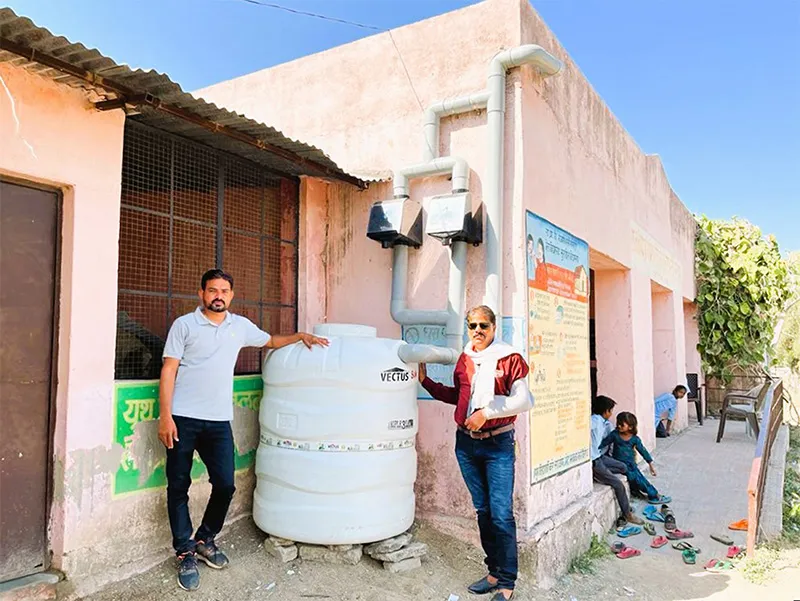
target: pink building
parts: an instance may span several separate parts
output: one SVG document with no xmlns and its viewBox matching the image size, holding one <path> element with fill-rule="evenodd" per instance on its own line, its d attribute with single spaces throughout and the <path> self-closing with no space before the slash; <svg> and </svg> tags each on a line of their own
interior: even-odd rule
<svg viewBox="0 0 800 601">
<path fill-rule="evenodd" d="M 654 447 L 653 399 L 700 370 L 694 314 L 694 219 L 671 188 L 658 156 L 645 155 L 609 110 L 527 0 L 492 0 L 470 7 L 261 71 L 197 91 L 201 97 L 275 125 L 292 137 L 312 142 L 348 171 L 375 182 L 363 193 L 338 183 L 304 179 L 301 196 L 300 326 L 305 328 L 322 321 L 368 323 L 390 338 L 404 334 L 391 314 L 393 253 L 366 237 L 371 204 L 397 196 L 399 185 L 379 181 L 414 170 L 434 157 L 461 157 L 469 166 L 467 185 L 456 185 L 456 172 L 411 180 L 409 198 L 430 208 L 431 198 L 461 186 L 470 190 L 474 209 L 485 208 L 483 244 L 466 249 L 466 307 L 484 302 L 500 306 L 508 339 L 528 351 L 531 363 L 537 363 L 537 322 L 526 269 L 526 215 L 529 210 L 589 244 L 592 295 L 584 335 L 592 340 L 590 357 L 576 376 L 584 381 L 586 394 L 570 405 L 553 398 L 557 390 L 549 389 L 547 407 L 559 415 L 553 419 L 534 410 L 530 421 L 519 420 L 518 511 L 532 574 L 544 585 L 565 570 L 571 557 L 588 545 L 592 526 L 603 524 L 610 506 L 592 496 L 591 468 L 579 450 L 587 448 L 588 393 L 590 379 L 596 379 L 596 389 L 639 416 L 644 443 Z M 424 399 L 420 401 L 418 513 L 463 536 L 475 536 L 471 505 L 453 456 L 452 408 Z M 450 250 L 426 235 L 420 248 L 408 250 L 407 303 L 411 310 L 436 310 L 448 306 Z M 491 95 L 498 80 L 497 63 L 506 60 L 502 154 L 493 147 L 492 122 L 501 106 Z M 501 159 L 501 213 L 490 208 L 497 180 L 491 165 Z M 687 404 L 679 403 L 676 427 L 687 426 Z M 443 32 L 461 32 L 458 45 L 441 43 Z M 499 251 L 488 248 L 492 231 L 500 233 Z M 499 257 L 501 294 L 496 294 L 498 269 L 491 253 Z M 538 45 L 556 60 L 525 45 Z"/>
<path fill-rule="evenodd" d="M 594 388 L 640 416 L 645 443 L 654 447 L 653 398 L 700 370 L 694 319 L 693 218 L 671 189 L 658 157 L 643 155 L 526 0 L 491 1 L 370 38 L 189 94 L 159 73 L 134 71 L 0 9 L 0 179 L 2 270 L 0 301 L 3 333 L 0 439 L 0 535 L 25 541 L 24 562 L 11 561 L 0 544 L 0 581 L 56 569 L 67 575 L 64 593 L 82 595 L 164 560 L 170 546 L 164 498 L 163 451 L 155 436 L 157 377 L 165 334 L 173 318 L 192 308 L 197 281 L 205 268 L 218 263 L 236 276 L 240 311 L 272 331 L 312 328 L 315 323 L 345 322 L 375 325 L 382 336 L 458 345 L 459 321 L 441 316 L 486 301 L 500 310 L 505 336 L 528 355 L 538 407 L 518 424 L 517 510 L 528 575 L 547 587 L 615 516 L 610 491 L 594 490 L 587 458 L 589 401 Z M 457 536 L 474 537 L 473 511 L 453 456 L 452 409 L 421 397 L 417 513 Z M 424 206 L 424 227 L 431 229 L 436 198 L 453 190 L 469 190 L 467 211 L 482 227 L 478 246 L 457 242 L 449 247 L 422 233 L 419 247 L 386 249 L 366 236 L 373 203 L 395 198 Z M 231 520 L 247 515 L 251 505 L 253 452 L 258 442 L 259 354 L 242 354 L 234 396 L 238 491 Z M 549 280 L 530 276 L 526 236 L 542 230 Z M 441 44 L 441 31 L 465 31 L 458 47 Z M 192 499 L 206 498 L 207 486 L 199 471 Z M 687 406 L 679 405 L 677 428 L 688 425 Z"/>
</svg>

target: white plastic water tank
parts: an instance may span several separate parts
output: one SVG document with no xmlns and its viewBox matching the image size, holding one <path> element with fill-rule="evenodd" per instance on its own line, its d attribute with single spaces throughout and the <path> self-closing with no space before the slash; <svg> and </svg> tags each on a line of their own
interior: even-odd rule
<svg viewBox="0 0 800 601">
<path fill-rule="evenodd" d="M 409 366 L 400 361 L 397 352 L 403 341 L 378 338 L 375 328 L 358 325 L 325 324 L 314 327 L 314 334 L 330 339 L 330 346 L 306 349 L 301 343 L 272 352 L 263 365 L 264 393 L 260 410 L 260 441 L 256 461 L 257 484 L 254 496 L 253 516 L 257 525 L 267 533 L 291 540 L 313 544 L 340 545 L 374 542 L 400 534 L 412 525 L 415 510 L 414 483 L 416 478 L 417 390 L 415 365 Z"/>
</svg>

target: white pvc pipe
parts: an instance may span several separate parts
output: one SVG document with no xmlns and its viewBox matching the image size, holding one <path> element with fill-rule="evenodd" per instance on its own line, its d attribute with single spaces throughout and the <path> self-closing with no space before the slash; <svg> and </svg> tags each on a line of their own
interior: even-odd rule
<svg viewBox="0 0 800 601">
<path fill-rule="evenodd" d="M 452 172 L 452 190 L 468 190 L 469 170 L 466 161 L 457 157 L 438 157 L 440 126 L 440 117 L 472 111 L 486 107 L 489 136 L 489 160 L 483 201 L 486 206 L 487 226 L 485 233 L 486 251 L 486 286 L 484 301 L 502 319 L 503 239 L 502 233 L 504 173 L 503 169 L 506 73 L 509 68 L 531 63 L 545 76 L 556 75 L 563 67 L 563 63 L 537 45 L 525 45 L 500 52 L 490 63 L 487 90 L 470 95 L 442 101 L 434 104 L 426 110 L 423 127 L 425 140 L 424 163 L 398 170 L 393 175 L 394 197 L 407 197 L 409 193 L 409 179 Z M 447 311 L 413 310 L 407 309 L 408 247 L 399 245 L 393 248 L 393 265 L 391 315 L 399 325 L 421 324 L 446 326 L 447 345 L 452 349 L 460 349 L 463 338 L 465 304 L 467 243 L 457 242 L 451 246 L 451 259 L 448 289 L 448 307 Z"/>
<path fill-rule="evenodd" d="M 563 67 L 563 63 L 539 46 L 531 44 L 521 46 L 500 52 L 490 63 L 487 85 L 489 96 L 487 107 L 487 120 L 489 135 L 489 161 L 483 198 L 486 209 L 487 225 L 485 233 L 486 251 L 486 284 L 484 303 L 493 309 L 498 318 L 502 320 L 503 242 L 502 228 L 503 223 L 504 163 L 503 159 L 504 151 L 505 101 L 506 73 L 508 69 L 525 64 L 532 64 L 545 76 L 556 75 Z"/>
<path fill-rule="evenodd" d="M 442 117 L 479 110 L 487 106 L 489 95 L 488 91 L 483 91 L 471 95 L 448 99 L 435 103 L 426 110 L 424 116 L 423 130 L 425 141 L 423 155 L 425 162 L 430 161 L 439 156 L 440 121 Z"/>
<path fill-rule="evenodd" d="M 393 249 L 392 292 L 390 311 L 393 320 L 400 325 L 411 325 L 420 324 L 445 326 L 448 322 L 449 316 L 448 311 L 422 310 L 412 310 L 407 308 L 408 253 L 410 247 L 403 245 L 396 245 Z"/>
<path fill-rule="evenodd" d="M 460 351 L 452 348 L 418 344 L 406 344 L 399 347 L 398 353 L 399 358 L 405 363 L 424 363 L 447 364 L 452 364 L 456 363 L 460 355 Z"/>
<path fill-rule="evenodd" d="M 395 198 L 409 197 L 409 179 L 429 176 L 447 173 L 452 173 L 452 189 L 455 191 L 468 189 L 469 175 L 469 167 L 465 160 L 459 157 L 449 156 L 448 157 L 436 158 L 428 162 L 410 166 L 397 170 L 393 174 L 393 190 Z"/>
<path fill-rule="evenodd" d="M 446 325 L 446 335 L 448 347 L 460 350 L 463 346 L 463 341 L 466 306 L 466 268 L 468 243 L 461 241 L 451 243 L 450 254 L 450 262 L 448 289 L 448 317 Z"/>
</svg>

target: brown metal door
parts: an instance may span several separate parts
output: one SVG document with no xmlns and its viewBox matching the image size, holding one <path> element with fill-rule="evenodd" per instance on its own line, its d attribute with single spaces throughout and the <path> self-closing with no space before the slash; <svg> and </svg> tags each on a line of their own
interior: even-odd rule
<svg viewBox="0 0 800 601">
<path fill-rule="evenodd" d="M 56 271 L 56 255 L 59 226 L 58 196 L 54 193 L 0 181 L 0 582 L 47 569 L 48 558 L 46 529 L 50 464 L 50 413 Z"/>
</svg>

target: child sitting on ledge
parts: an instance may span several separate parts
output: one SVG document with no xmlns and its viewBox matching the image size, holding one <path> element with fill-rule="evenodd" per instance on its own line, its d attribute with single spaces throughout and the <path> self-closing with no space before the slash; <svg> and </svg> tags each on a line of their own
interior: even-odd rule
<svg viewBox="0 0 800 601">
<path fill-rule="evenodd" d="M 612 457 L 616 460 L 625 464 L 627 471 L 626 475 L 629 483 L 632 495 L 646 497 L 649 502 L 655 504 L 662 504 L 671 502 L 671 498 L 660 494 L 637 467 L 636 456 L 636 450 L 648 464 L 650 471 L 653 476 L 657 475 L 651 456 L 638 436 L 638 421 L 635 415 L 629 412 L 620 412 L 616 418 L 617 428 L 605 437 L 601 443 L 601 447 L 612 445 Z"/>
</svg>

